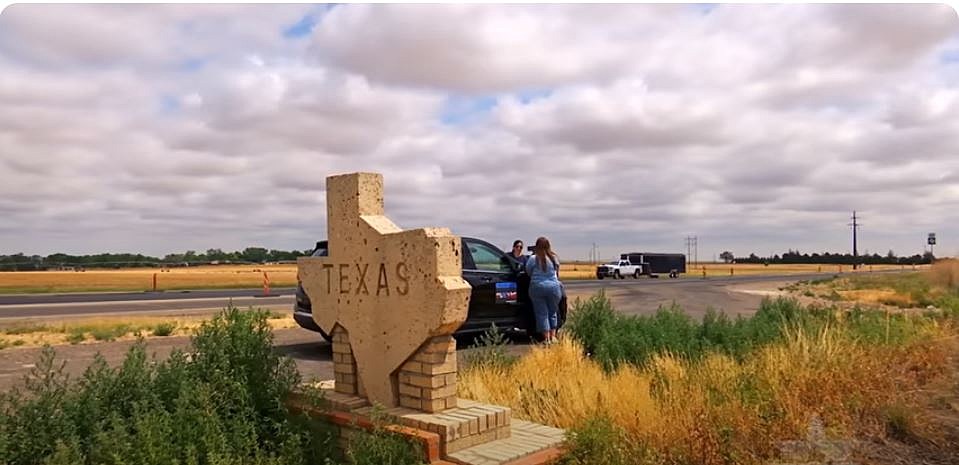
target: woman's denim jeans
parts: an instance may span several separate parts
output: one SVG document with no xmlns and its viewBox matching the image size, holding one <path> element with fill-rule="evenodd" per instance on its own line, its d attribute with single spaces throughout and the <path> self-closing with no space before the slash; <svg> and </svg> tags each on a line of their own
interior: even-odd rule
<svg viewBox="0 0 959 465">
<path fill-rule="evenodd" d="M 558 308 L 562 295 L 561 285 L 557 282 L 543 282 L 539 283 L 532 283 L 529 291 L 535 317 L 537 331 L 543 333 L 550 330 L 558 329 Z"/>
</svg>

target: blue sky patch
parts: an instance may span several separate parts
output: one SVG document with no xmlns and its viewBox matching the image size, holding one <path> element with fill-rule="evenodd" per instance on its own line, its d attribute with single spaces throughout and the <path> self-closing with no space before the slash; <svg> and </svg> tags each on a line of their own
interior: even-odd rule
<svg viewBox="0 0 959 465">
<path fill-rule="evenodd" d="M 552 89 L 535 89 L 533 90 L 522 91 L 516 94 L 516 96 L 520 102 L 524 104 L 528 104 L 533 101 L 550 97 L 552 94 Z"/>
<path fill-rule="evenodd" d="M 720 5 L 713 3 L 697 3 L 699 4 L 694 4 L 688 5 L 692 8 L 703 15 L 707 15 Z"/>
<path fill-rule="evenodd" d="M 194 72 L 198 71 L 203 68 L 206 63 L 206 59 L 196 58 L 190 58 L 181 62 L 179 67 L 181 71 L 190 72 Z"/>
<path fill-rule="evenodd" d="M 283 36 L 287 38 L 298 38 L 306 36 L 310 34 L 317 23 L 319 18 L 315 14 L 311 13 L 306 15 L 296 23 L 286 28 L 283 32 Z"/>
<path fill-rule="evenodd" d="M 291 39 L 295 39 L 308 36 L 321 20 L 323 16 L 338 5 L 334 3 L 329 4 L 325 4 L 305 15 L 296 23 L 286 28 L 282 31 L 283 37 Z"/>
<path fill-rule="evenodd" d="M 950 50 L 947 50 L 941 53 L 940 58 L 940 62 L 950 64 L 953 63 L 959 63 L 959 49 L 954 49 Z"/>
<path fill-rule="evenodd" d="M 159 113 L 165 115 L 171 114 L 176 112 L 180 109 L 180 105 L 179 101 L 175 96 L 164 94 L 159 97 Z"/>
<path fill-rule="evenodd" d="M 440 119 L 444 124 L 453 125 L 465 124 L 475 120 L 489 113 L 497 105 L 497 97 L 490 95 L 473 97 L 469 96 L 450 96 L 445 102 L 440 115 Z"/>
</svg>

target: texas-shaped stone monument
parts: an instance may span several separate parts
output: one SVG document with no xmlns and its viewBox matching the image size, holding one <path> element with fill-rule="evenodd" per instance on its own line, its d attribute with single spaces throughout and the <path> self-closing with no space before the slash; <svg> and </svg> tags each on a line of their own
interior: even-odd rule
<svg viewBox="0 0 959 465">
<path fill-rule="evenodd" d="M 451 335 L 466 320 L 471 288 L 461 275 L 461 240 L 446 228 L 401 229 L 384 215 L 383 176 L 375 173 L 354 173 L 327 177 L 328 257 L 303 257 L 298 260 L 299 278 L 312 304 L 313 318 L 320 328 L 333 338 L 335 390 L 340 393 L 357 395 L 388 407 L 402 406 L 435 413 L 456 406 L 456 365 L 455 342 Z"/>
</svg>

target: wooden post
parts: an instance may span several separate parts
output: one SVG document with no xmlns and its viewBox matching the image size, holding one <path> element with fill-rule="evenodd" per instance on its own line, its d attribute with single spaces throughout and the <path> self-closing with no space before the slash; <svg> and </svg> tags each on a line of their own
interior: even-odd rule
<svg viewBox="0 0 959 465">
<path fill-rule="evenodd" d="M 734 274 L 734 268 L 732 267 L 730 267 L 730 276 L 733 276 Z"/>
<path fill-rule="evenodd" d="M 152 278 L 152 289 L 155 293 L 157 290 L 157 274 L 158 273 L 154 272 Z"/>
<path fill-rule="evenodd" d="M 267 272 L 264 271 L 263 274 L 264 277 L 263 282 L 263 296 L 269 296 L 270 294 L 270 282 L 268 277 Z"/>
</svg>

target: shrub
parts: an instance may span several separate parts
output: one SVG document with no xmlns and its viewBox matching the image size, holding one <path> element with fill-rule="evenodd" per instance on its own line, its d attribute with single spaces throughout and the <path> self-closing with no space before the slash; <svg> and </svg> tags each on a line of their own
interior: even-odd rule
<svg viewBox="0 0 959 465">
<path fill-rule="evenodd" d="M 265 312 L 241 312 L 232 306 L 201 326 L 191 340 L 190 357 L 177 349 L 164 361 L 149 360 L 142 338 L 132 346 L 121 366 L 112 369 L 99 355 L 78 381 L 69 385 L 52 349 L 46 347 L 22 390 L 0 396 L 0 463 L 12 465 L 48 463 L 77 464 L 135 463 L 140 464 L 223 464 L 227 463 L 300 465 L 325 463 L 334 458 L 332 431 L 301 417 L 290 417 L 283 401 L 300 379 L 291 361 L 275 354 Z"/>
<path fill-rule="evenodd" d="M 567 452 L 560 463 L 566 465 L 625 465 L 639 463 L 654 463 L 650 456 L 650 452 L 640 445 L 630 441 L 624 430 L 613 424 L 609 417 L 603 416 L 595 416 L 584 420 L 568 431 Z"/>
<path fill-rule="evenodd" d="M 516 362 L 518 357 L 508 353 L 509 340 L 505 333 L 493 324 L 490 329 L 485 332 L 477 339 L 475 347 L 466 354 L 466 362 L 471 366 L 506 367 Z"/>
<path fill-rule="evenodd" d="M 658 354 L 668 354 L 683 358 L 698 359 L 710 353 L 721 353 L 739 360 L 761 347 L 780 341 L 791 331 L 801 330 L 814 335 L 827 327 L 840 325 L 843 336 L 870 344 L 901 344 L 914 340 L 925 328 L 935 323 L 935 317 L 885 313 L 881 311 L 856 308 L 848 312 L 815 306 L 803 307 L 795 299 L 781 298 L 763 300 L 755 314 L 749 317 L 738 316 L 734 319 L 709 309 L 701 322 L 693 320 L 677 306 L 661 307 L 654 315 L 646 316 L 623 315 L 616 313 L 608 299 L 601 292 L 583 302 L 576 301 L 570 317 L 569 330 L 574 339 L 609 372 L 624 363 L 642 366 Z"/>
<path fill-rule="evenodd" d="M 113 341 L 118 337 L 125 335 L 131 331 L 130 325 L 120 324 L 109 326 L 95 327 L 91 329 L 90 333 L 93 338 L 98 341 Z"/>
<path fill-rule="evenodd" d="M 71 330 L 71 332 L 67 334 L 66 340 L 72 345 L 78 344 L 86 339 L 86 335 L 83 331 L 79 330 Z"/>
<path fill-rule="evenodd" d="M 386 428 L 387 422 L 377 405 L 372 410 L 371 417 L 374 427 L 372 431 L 354 434 L 346 447 L 346 454 L 350 463 L 354 465 L 425 465 L 422 459 L 424 454 L 420 445 L 411 442 L 400 435 Z"/>
<path fill-rule="evenodd" d="M 751 320 L 733 320 L 713 327 L 713 336 L 735 330 L 752 341 L 762 341 L 767 327 L 776 329 L 775 338 L 744 352 L 741 359 L 709 349 L 698 357 L 680 357 L 659 352 L 640 365 L 622 362 L 614 371 L 605 370 L 569 337 L 550 349 L 536 347 L 508 369 L 471 368 L 460 375 L 459 393 L 463 397 L 510 407 L 513 416 L 569 429 L 569 461 L 570 465 L 636 463 L 726 465 L 771 463 L 776 457 L 780 441 L 805 438 L 812 414 L 819 414 L 831 432 L 861 438 L 922 436 L 924 429 L 916 426 L 917 393 L 921 393 L 943 373 L 956 346 L 943 343 L 943 328 L 931 324 L 905 344 L 871 344 L 864 335 L 873 330 L 857 329 L 855 318 L 820 308 L 802 308 L 789 301 L 771 301 Z M 890 328 L 899 323 L 890 318 Z M 903 405 L 899 411 L 889 407 Z"/>
<path fill-rule="evenodd" d="M 153 330 L 153 335 L 162 337 L 171 335 L 174 331 L 176 327 L 176 324 L 171 322 L 164 322 L 156 325 Z"/>
<path fill-rule="evenodd" d="M 883 409 L 882 413 L 886 428 L 886 434 L 890 437 L 904 443 L 915 443 L 917 439 L 915 431 L 915 414 L 908 408 L 898 403 L 889 406 Z"/>
</svg>

